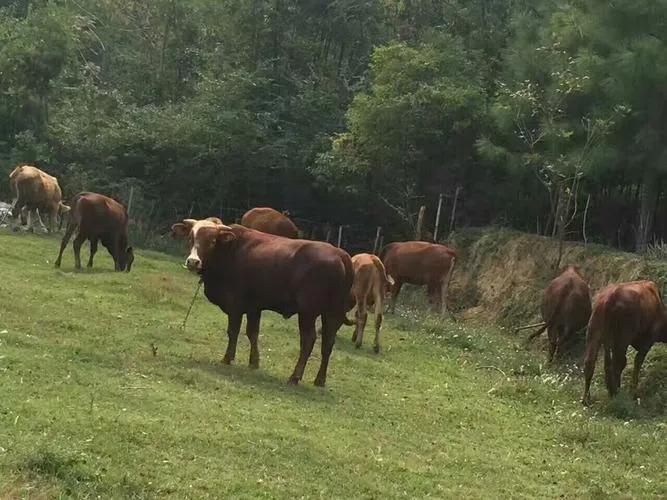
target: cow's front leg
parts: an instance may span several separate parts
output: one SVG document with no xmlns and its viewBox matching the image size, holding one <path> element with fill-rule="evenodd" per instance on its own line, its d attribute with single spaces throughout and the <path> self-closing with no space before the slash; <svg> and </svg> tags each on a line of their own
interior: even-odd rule
<svg viewBox="0 0 667 500">
<path fill-rule="evenodd" d="M 229 365 L 235 358 L 238 337 L 240 330 L 242 319 L 242 314 L 234 313 L 230 313 L 228 316 L 228 327 L 227 331 L 228 337 L 228 345 L 222 362 Z"/>
</svg>

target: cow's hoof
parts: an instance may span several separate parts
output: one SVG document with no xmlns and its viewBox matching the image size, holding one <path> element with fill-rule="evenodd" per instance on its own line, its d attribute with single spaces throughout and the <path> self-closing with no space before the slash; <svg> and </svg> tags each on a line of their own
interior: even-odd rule
<svg viewBox="0 0 667 500">
<path fill-rule="evenodd" d="M 299 379 L 294 377 L 290 377 L 287 381 L 287 384 L 295 386 L 299 384 Z"/>
<path fill-rule="evenodd" d="M 254 369 L 254 370 L 259 369 L 259 361 L 250 361 L 249 364 L 249 368 Z"/>
<path fill-rule="evenodd" d="M 358 349 L 360 349 L 362 345 L 361 343 L 355 343 L 355 347 Z"/>
<path fill-rule="evenodd" d="M 374 346 L 374 352 L 377 354 L 381 353 L 380 352 L 380 346 L 376 346 L 378 345 Z"/>
<path fill-rule="evenodd" d="M 233 359 L 234 358 L 231 358 L 226 355 L 223 358 L 222 363 L 226 365 L 230 365 L 232 363 Z"/>
<path fill-rule="evenodd" d="M 320 377 L 317 377 L 314 382 L 314 385 L 318 387 L 324 387 L 325 385 L 325 379 L 320 379 Z"/>
</svg>

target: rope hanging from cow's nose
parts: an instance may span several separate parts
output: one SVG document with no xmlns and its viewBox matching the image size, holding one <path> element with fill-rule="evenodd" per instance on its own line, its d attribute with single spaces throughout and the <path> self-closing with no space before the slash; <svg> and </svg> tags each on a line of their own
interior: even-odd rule
<svg viewBox="0 0 667 500">
<path fill-rule="evenodd" d="M 182 331 L 185 332 L 186 326 L 186 324 L 193 307 L 200 289 L 203 282 L 203 279 L 199 278 L 197 286 L 196 288 L 191 302 L 185 317 L 182 326 Z"/>
</svg>

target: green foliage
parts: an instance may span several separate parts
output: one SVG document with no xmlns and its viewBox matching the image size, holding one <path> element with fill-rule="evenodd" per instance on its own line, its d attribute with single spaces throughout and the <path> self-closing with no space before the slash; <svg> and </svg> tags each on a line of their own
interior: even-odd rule
<svg viewBox="0 0 667 500">
<path fill-rule="evenodd" d="M 411 232 L 418 206 L 427 204 L 430 218 L 440 194 L 445 193 L 449 211 L 457 186 L 463 188 L 456 218 L 463 224 L 506 224 L 549 232 L 559 217 L 559 200 L 571 197 L 579 208 L 591 194 L 590 237 L 620 245 L 623 231 L 640 241 L 665 236 L 666 227 L 652 225 L 663 213 L 662 181 L 665 176 L 665 82 L 667 62 L 664 30 L 665 0 L 624 0 L 611 4 L 599 1 L 453 0 L 445 2 L 381 0 L 309 2 L 290 0 L 152 0 L 85 0 L 58 2 L 13 0 L 0 10 L 0 176 L 19 163 L 34 163 L 59 176 L 67 197 L 84 188 L 124 196 L 131 184 L 157 206 L 152 217 L 159 227 L 193 210 L 196 216 L 269 204 L 323 224 L 355 221 L 364 226 L 390 225 L 389 234 L 402 238 Z M 583 223 L 581 210 L 572 214 L 567 237 L 577 237 Z M 0 196 L 9 197 L 7 184 L 0 181 Z"/>
</svg>

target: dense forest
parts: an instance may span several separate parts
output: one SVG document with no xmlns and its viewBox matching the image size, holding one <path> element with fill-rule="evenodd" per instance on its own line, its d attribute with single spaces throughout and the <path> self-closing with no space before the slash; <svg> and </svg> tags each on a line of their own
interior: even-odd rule
<svg viewBox="0 0 667 500">
<path fill-rule="evenodd" d="M 420 205 L 426 205 L 431 228 L 439 195 L 443 194 L 445 234 L 457 190 L 456 226 L 499 224 L 563 238 L 595 241 L 641 252 L 667 233 L 667 0 L 35 0 L 9 0 L 0 10 L 0 174 L 4 179 L 16 164 L 32 163 L 59 177 L 66 197 L 84 189 L 113 194 L 126 203 L 131 189 L 136 220 L 160 229 L 182 216 L 222 215 L 228 221 L 250 206 L 265 205 L 288 210 L 309 236 L 323 223 L 349 224 L 348 238 L 366 241 L 380 224 L 391 238 L 412 234 Z M 10 198 L 7 182 L 0 182 L 0 199 Z"/>
</svg>

